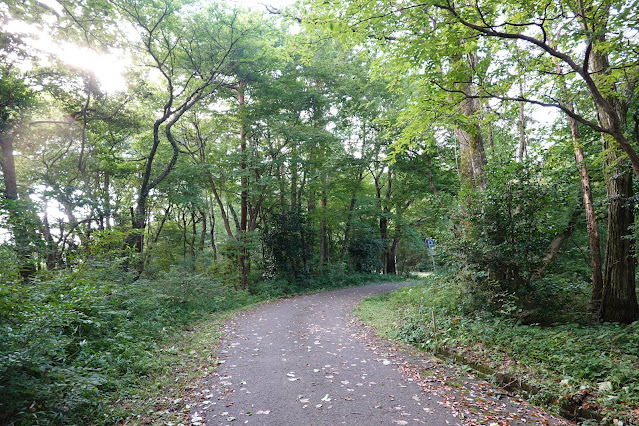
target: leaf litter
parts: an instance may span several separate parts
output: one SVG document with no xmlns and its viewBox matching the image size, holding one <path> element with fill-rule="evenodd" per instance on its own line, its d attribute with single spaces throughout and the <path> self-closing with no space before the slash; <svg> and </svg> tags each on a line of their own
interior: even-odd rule
<svg viewBox="0 0 639 426">
<path fill-rule="evenodd" d="M 385 366 L 391 365 L 403 373 L 405 383 L 415 382 L 423 392 L 421 398 L 426 404 L 426 399 L 442 399 L 438 403 L 452 412 L 458 425 L 484 425 L 497 426 L 521 424 L 542 424 L 565 425 L 570 423 L 564 420 L 554 417 L 540 409 L 529 405 L 519 398 L 507 398 L 499 399 L 494 396 L 504 392 L 484 382 L 480 382 L 461 370 L 456 370 L 440 361 L 423 354 L 416 356 L 407 347 L 377 337 L 371 329 L 351 319 L 350 323 L 359 330 L 350 337 L 365 344 L 378 358 L 372 357 Z M 184 413 L 186 421 L 191 420 L 191 424 L 200 425 L 206 424 L 206 420 L 200 421 L 201 417 L 196 410 L 191 413 L 189 420 L 188 407 Z M 330 409 L 333 405 L 324 405 L 335 399 L 327 393 L 314 408 L 319 410 Z M 381 403 L 374 407 L 383 410 L 392 410 L 411 421 L 408 413 L 403 412 L 401 406 L 395 407 L 386 405 L 385 409 Z M 229 381 L 219 388 L 222 398 L 227 393 L 234 392 Z M 211 416 L 231 422 L 237 419 L 226 412 Z M 310 398 L 299 395 L 298 400 L 304 409 L 309 407 Z M 211 394 L 191 389 L 196 399 L 208 398 Z M 350 367 L 366 364 L 366 360 L 355 358 L 350 361 Z M 292 370 L 284 376 L 291 381 L 300 380 Z M 432 415 L 436 414 L 432 407 L 422 407 L 425 414 Z M 396 419 L 392 424 L 408 424 L 408 420 Z M 353 401 L 351 394 L 337 398 L 347 401 Z M 260 410 L 255 414 L 270 414 L 272 410 Z M 322 370 L 332 368 L 331 364 L 325 364 Z M 413 400 L 420 401 L 420 395 L 414 395 Z M 222 381 L 229 380 L 230 376 L 221 377 Z M 355 383 L 363 390 L 364 383 Z M 313 369 L 314 373 L 320 373 L 321 369 Z M 425 423 L 419 419 L 411 419 L 416 422 Z M 342 387 L 350 382 L 342 381 Z M 365 373 L 362 378 L 366 384 Z M 350 394 L 354 389 L 347 389 Z M 400 388 L 406 386 L 398 384 Z"/>
<path fill-rule="evenodd" d="M 565 419 L 553 415 L 538 407 L 532 406 L 520 397 L 509 397 L 506 390 L 495 388 L 488 382 L 482 381 L 462 370 L 424 353 L 416 353 L 415 349 L 394 341 L 387 340 L 376 335 L 372 328 L 355 319 L 350 320 L 360 328 L 359 338 L 366 342 L 369 349 L 379 356 L 386 356 L 385 361 L 392 359 L 394 365 L 406 376 L 407 380 L 417 382 L 424 395 L 436 395 L 443 401 L 439 403 L 452 411 L 453 415 L 465 425 L 476 426 L 488 424 L 492 426 L 506 426 L 518 424 L 527 425 L 537 424 L 548 425 L 568 425 L 572 423 Z M 424 408 L 425 413 L 434 414 L 432 409 Z M 395 424 L 407 424 L 394 421 Z M 420 397 L 416 394 L 413 399 Z M 383 408 L 379 405 L 374 408 Z"/>
</svg>

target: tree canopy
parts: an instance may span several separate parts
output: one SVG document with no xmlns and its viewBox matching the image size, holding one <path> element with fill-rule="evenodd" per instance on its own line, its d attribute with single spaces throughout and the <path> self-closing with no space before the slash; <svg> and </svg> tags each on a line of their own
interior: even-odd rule
<svg viewBox="0 0 639 426">
<path fill-rule="evenodd" d="M 219 1 L 177 0 L 10 1 L 0 6 L 0 138 L 2 169 L 0 207 L 1 298 L 16 291 L 37 292 L 37 283 L 85 274 L 88 269 L 106 267 L 120 275 L 108 282 L 156 280 L 178 270 L 189 276 L 208 277 L 233 294 L 256 294 L 270 284 L 275 294 L 294 284 L 304 287 L 315 278 L 353 273 L 400 274 L 445 270 L 462 282 L 473 307 L 499 312 L 512 302 L 522 323 L 554 323 L 563 311 L 578 312 L 593 321 L 631 323 L 639 319 L 636 289 L 635 189 L 639 171 L 639 49 L 637 1 L 425 1 L 301 0 L 285 8 L 241 8 Z M 109 87 L 105 75 L 122 78 L 119 87 Z M 95 57 L 108 59 L 95 69 Z"/>
</svg>

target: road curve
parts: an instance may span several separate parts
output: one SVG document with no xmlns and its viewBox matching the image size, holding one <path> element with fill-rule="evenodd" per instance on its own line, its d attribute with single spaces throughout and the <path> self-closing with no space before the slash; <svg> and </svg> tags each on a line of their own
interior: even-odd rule
<svg viewBox="0 0 639 426">
<path fill-rule="evenodd" d="M 369 333 L 349 316 L 353 307 L 362 297 L 399 288 L 407 283 L 394 283 L 345 289 L 275 301 L 238 315 L 227 324 L 225 336 L 216 352 L 220 363 L 216 373 L 203 380 L 199 393 L 199 401 L 190 407 L 190 422 L 194 425 L 340 425 L 410 425 L 414 424 L 441 425 L 478 424 L 473 418 L 479 416 L 482 423 L 495 419 L 495 424 L 549 424 L 545 414 L 516 402 L 507 404 L 481 396 L 482 406 L 486 406 L 487 414 L 465 409 L 458 404 L 478 397 L 474 392 L 485 389 L 486 385 L 478 386 L 463 380 L 465 390 L 455 390 L 456 396 L 451 396 L 446 380 L 432 379 L 425 385 L 419 372 L 425 366 L 409 368 L 408 356 L 390 345 L 379 344 L 379 339 L 371 340 Z M 562 422 L 550 419 L 551 425 Z"/>
</svg>

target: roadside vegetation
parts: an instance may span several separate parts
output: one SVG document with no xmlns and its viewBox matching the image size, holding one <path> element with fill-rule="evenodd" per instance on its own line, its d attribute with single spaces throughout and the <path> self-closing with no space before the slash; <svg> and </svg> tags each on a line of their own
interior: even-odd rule
<svg viewBox="0 0 639 426">
<path fill-rule="evenodd" d="M 504 364 L 536 386 L 537 400 L 600 413 L 604 418 L 636 419 L 637 371 L 637 184 L 639 177 L 639 10 L 636 0 L 588 0 L 455 2 L 451 0 L 300 0 L 280 9 L 251 2 L 212 0 L 13 0 L 0 5 L 0 423 L 45 424 L 123 422 L 151 383 L 190 352 L 181 338 L 221 312 L 296 293 L 433 270 L 449 272 L 424 286 L 393 295 L 387 300 L 399 308 L 396 336 L 419 345 L 462 351 L 493 366 Z M 435 338 L 426 324 L 434 311 L 441 330 Z"/>
<path fill-rule="evenodd" d="M 79 261 L 76 267 L 40 276 L 28 285 L 0 282 L 0 424 L 109 424 L 138 423 L 156 418 L 165 421 L 180 420 L 185 411 L 183 400 L 188 393 L 191 379 L 214 371 L 217 365 L 212 353 L 223 321 L 234 310 L 278 297 L 368 283 L 381 280 L 380 275 L 362 274 L 327 274 L 317 278 L 297 281 L 274 280 L 261 282 L 256 289 L 249 291 L 237 290 L 212 276 L 194 273 L 178 267 L 149 279 L 134 280 L 134 274 L 122 269 L 121 259 L 103 259 L 99 262 Z"/>
<path fill-rule="evenodd" d="M 408 343 L 427 352 L 434 352 L 447 361 L 472 367 L 478 375 L 525 397 L 534 403 L 545 406 L 566 417 L 584 424 L 638 424 L 639 417 L 639 321 L 629 325 L 614 323 L 596 323 L 575 312 L 556 313 L 555 323 L 523 323 L 518 307 L 501 298 L 490 301 L 470 292 L 460 280 L 453 276 L 431 274 L 421 284 L 404 288 L 388 294 L 369 297 L 358 306 L 358 315 L 377 329 L 382 335 Z M 572 289 L 581 294 L 587 300 L 586 289 Z M 434 316 L 437 333 L 433 323 Z"/>
</svg>

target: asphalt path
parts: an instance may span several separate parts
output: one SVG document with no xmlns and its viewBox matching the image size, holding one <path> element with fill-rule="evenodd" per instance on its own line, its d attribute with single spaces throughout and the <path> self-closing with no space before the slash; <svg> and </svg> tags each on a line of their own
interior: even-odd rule
<svg viewBox="0 0 639 426">
<path fill-rule="evenodd" d="M 452 372 L 438 360 L 407 354 L 391 342 L 380 339 L 350 316 L 355 305 L 362 297 L 402 287 L 406 282 L 345 289 L 275 301 L 238 315 L 226 325 L 225 336 L 217 350 L 219 364 L 215 373 L 201 382 L 197 400 L 190 408 L 190 423 L 194 425 L 349 425 L 390 425 L 541 424 L 559 424 L 563 422 L 515 398 L 504 398 L 503 392 L 458 371 Z"/>
</svg>

